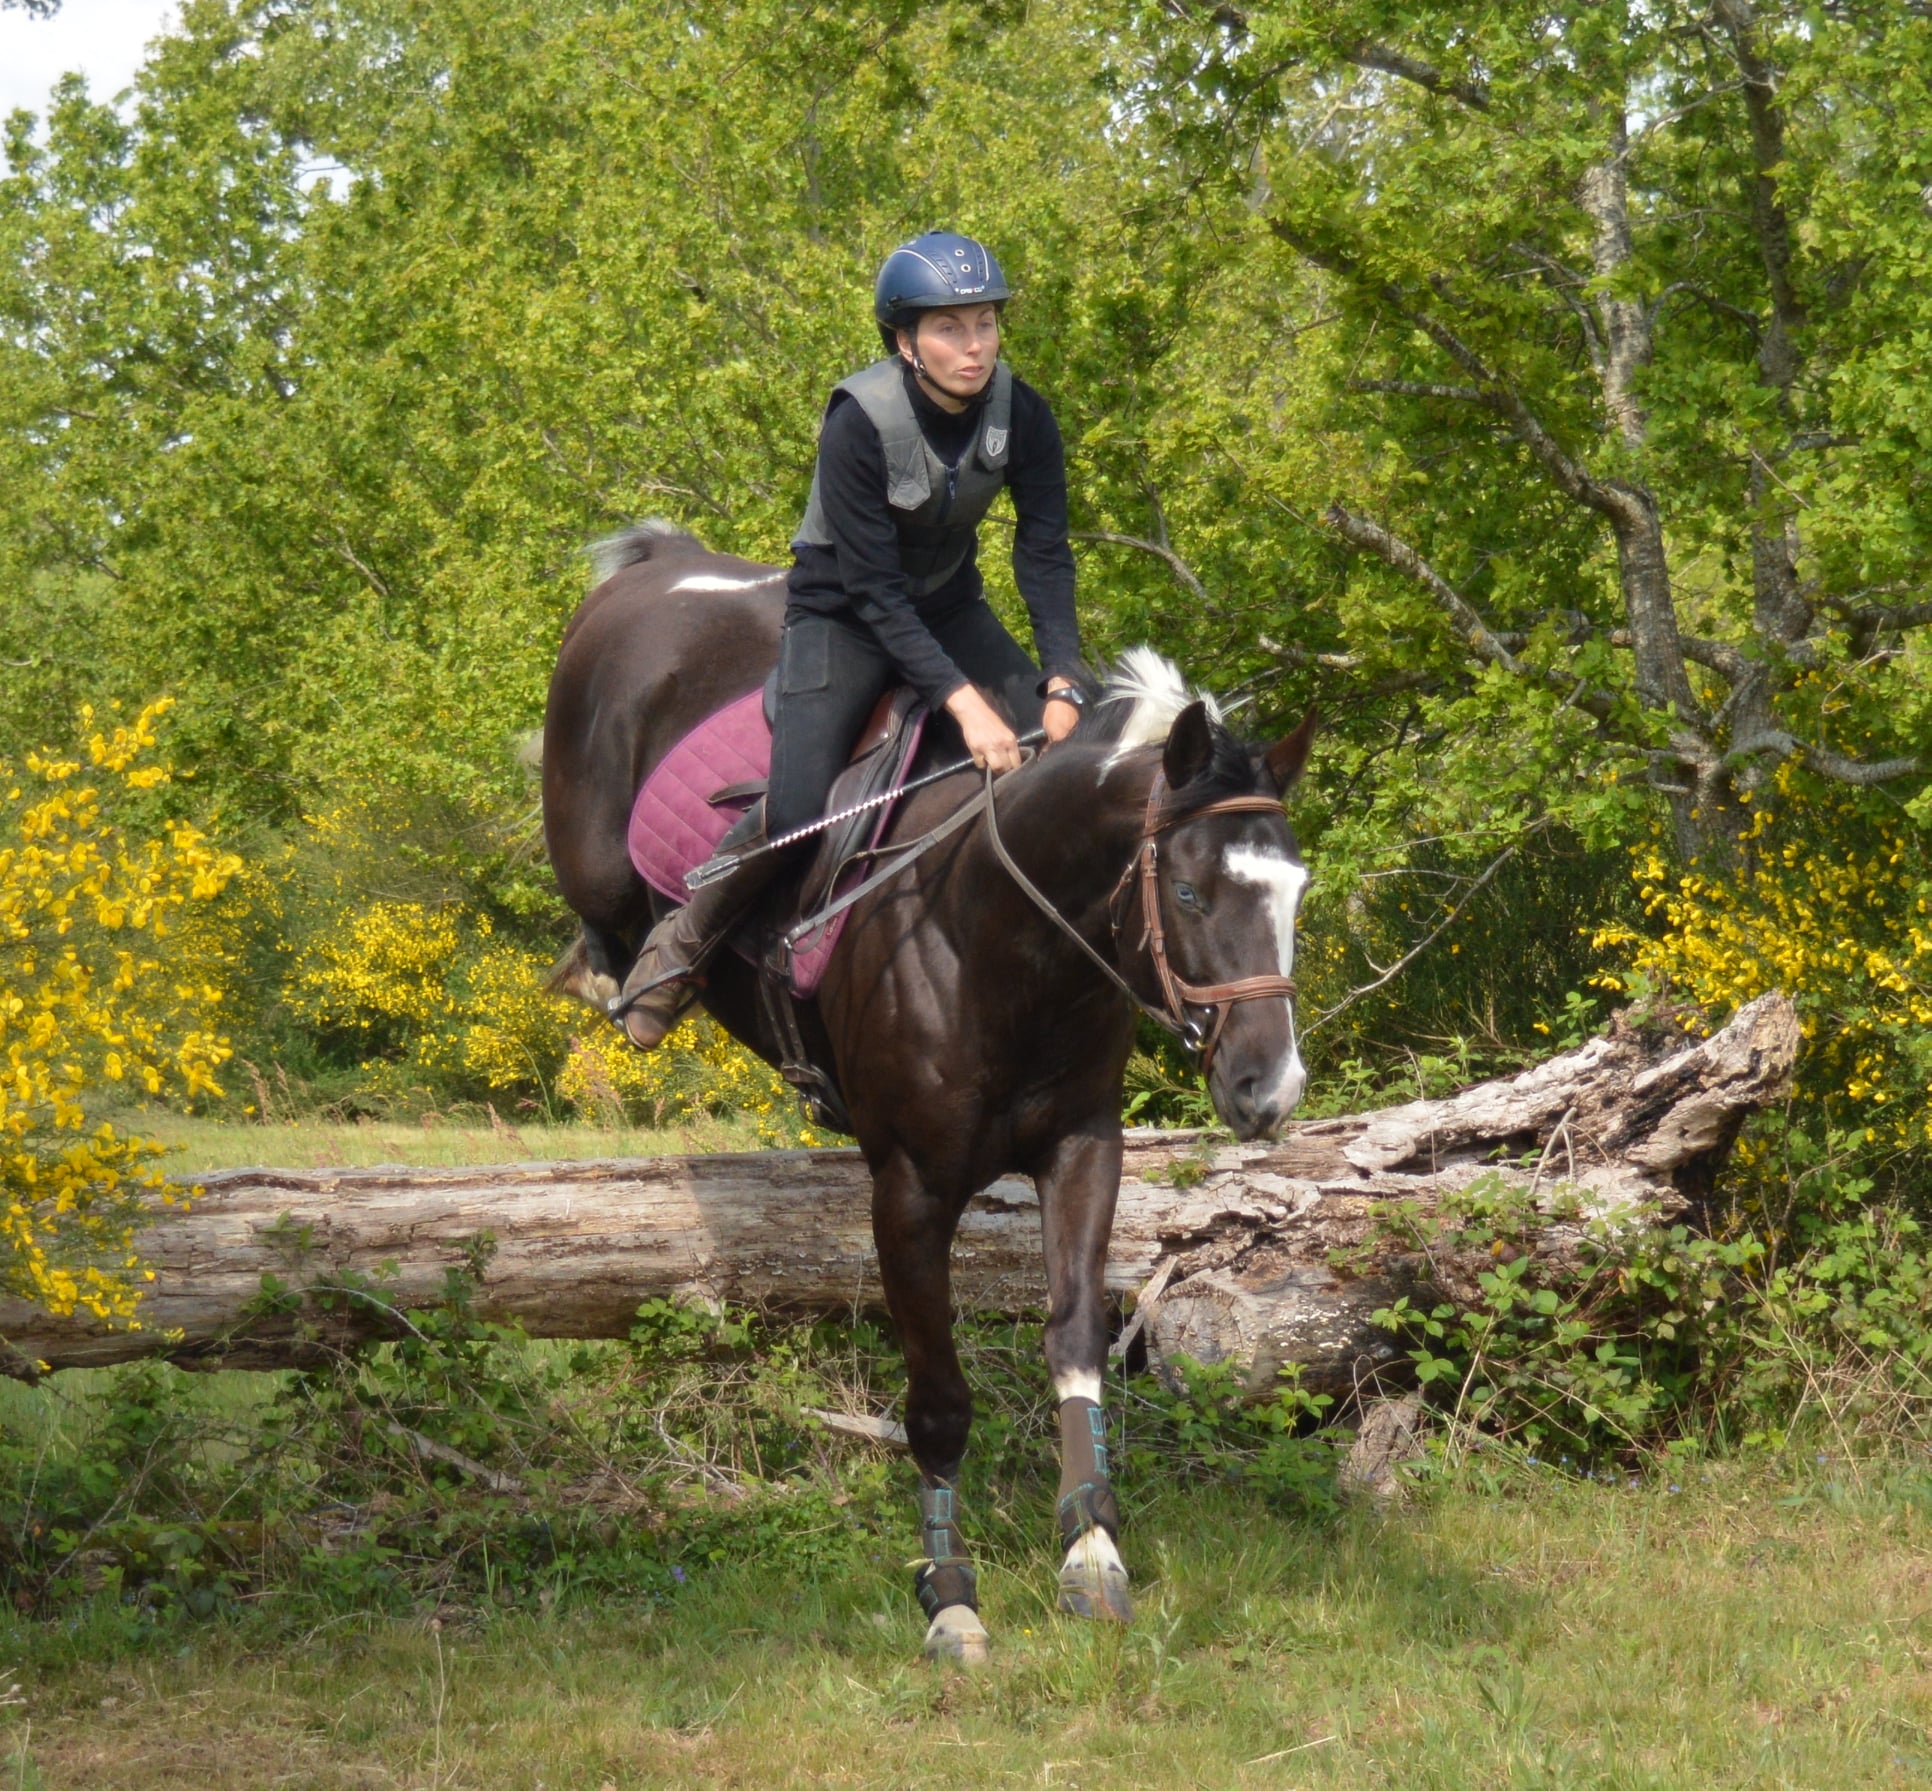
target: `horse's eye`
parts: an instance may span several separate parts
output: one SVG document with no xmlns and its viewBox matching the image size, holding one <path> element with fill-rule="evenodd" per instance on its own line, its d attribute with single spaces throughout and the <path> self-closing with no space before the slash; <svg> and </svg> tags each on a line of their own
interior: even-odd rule
<svg viewBox="0 0 1932 1791">
<path fill-rule="evenodd" d="M 1176 897 L 1183 907 L 1199 911 L 1201 905 L 1197 892 L 1192 885 L 1183 881 L 1177 881 L 1173 886 Z"/>
</svg>

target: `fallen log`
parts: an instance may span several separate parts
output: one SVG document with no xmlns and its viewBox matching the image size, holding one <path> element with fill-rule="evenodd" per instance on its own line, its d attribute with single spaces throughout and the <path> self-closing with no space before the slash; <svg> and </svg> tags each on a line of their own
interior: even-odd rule
<svg viewBox="0 0 1932 1791">
<path fill-rule="evenodd" d="M 851 1149 L 442 1169 L 236 1170 L 203 1176 L 201 1198 L 157 1219 L 140 1246 L 154 1273 L 135 1332 L 0 1299 L 0 1334 L 11 1346 L 11 1368 L 96 1366 L 148 1355 L 201 1366 L 272 1367 L 306 1364 L 367 1339 L 404 1334 L 409 1312 L 445 1298 L 450 1273 L 466 1277 L 474 1312 L 545 1338 L 625 1337 L 645 1299 L 694 1297 L 806 1314 L 880 1308 L 863 1164 Z M 1256 1388 L 1295 1362 L 1309 1387 L 1345 1393 L 1395 1360 L 1395 1344 L 1369 1317 L 1399 1294 L 1441 1285 L 1443 1266 L 1390 1230 L 1391 1211 L 1420 1222 L 1486 1174 L 1546 1212 L 1532 1245 L 1539 1252 L 1575 1251 L 1593 1219 L 1635 1224 L 1694 1217 L 1745 1116 L 1787 1093 L 1799 1035 L 1791 1006 L 1775 993 L 1752 1003 L 1707 1041 L 1669 1025 L 1614 1022 L 1608 1033 L 1520 1075 L 1433 1100 L 1303 1124 L 1275 1143 L 1221 1144 L 1197 1133 L 1131 1134 L 1107 1274 L 1109 1290 L 1136 1310 L 1154 1359 L 1233 1360 Z M 1002 1179 L 972 1204 L 954 1246 L 955 1299 L 962 1309 L 1011 1313 L 1045 1307 L 1036 1194 L 1024 1180 Z"/>
</svg>

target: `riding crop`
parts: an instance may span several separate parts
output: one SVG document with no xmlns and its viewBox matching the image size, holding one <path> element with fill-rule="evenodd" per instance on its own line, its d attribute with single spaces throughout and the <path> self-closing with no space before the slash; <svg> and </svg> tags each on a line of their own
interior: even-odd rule
<svg viewBox="0 0 1932 1791">
<path fill-rule="evenodd" d="M 732 854 L 719 854 L 688 872 L 683 881 L 692 893 L 731 874 L 739 866 L 764 854 L 779 851 L 856 816 L 881 807 L 946 778 L 978 768 L 970 757 L 930 772 L 843 809 L 807 822 L 759 845 Z M 1046 740 L 1046 733 L 1043 727 L 1018 736 L 1020 746 L 1038 745 Z"/>
</svg>

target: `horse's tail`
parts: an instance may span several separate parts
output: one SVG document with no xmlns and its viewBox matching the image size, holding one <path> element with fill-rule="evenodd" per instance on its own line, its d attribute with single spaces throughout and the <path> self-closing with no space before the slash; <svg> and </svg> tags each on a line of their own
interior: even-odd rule
<svg viewBox="0 0 1932 1791">
<path fill-rule="evenodd" d="M 542 985 L 546 992 L 580 999 L 601 1012 L 606 1012 L 609 1000 L 619 992 L 619 986 L 614 978 L 593 968 L 589 958 L 586 940 L 581 931 L 570 948 L 549 971 Z"/>
<path fill-rule="evenodd" d="M 629 567 L 646 562 L 674 543 L 701 545 L 689 531 L 665 519 L 653 517 L 593 543 L 588 549 L 593 569 L 593 588 Z"/>
</svg>

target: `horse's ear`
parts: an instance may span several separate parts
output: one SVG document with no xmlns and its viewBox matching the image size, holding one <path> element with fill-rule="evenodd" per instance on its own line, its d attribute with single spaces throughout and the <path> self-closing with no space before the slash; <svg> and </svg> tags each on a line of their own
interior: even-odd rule
<svg viewBox="0 0 1932 1791">
<path fill-rule="evenodd" d="M 1208 770 L 1213 760 L 1214 748 L 1212 727 L 1204 701 L 1196 700 L 1183 709 L 1172 725 L 1164 749 L 1163 771 L 1168 787 L 1178 790 Z"/>
<path fill-rule="evenodd" d="M 1277 795 L 1284 797 L 1302 775 L 1318 724 L 1317 712 L 1311 709 L 1300 725 L 1290 734 L 1269 747 L 1261 757 L 1260 769 L 1274 785 Z"/>
</svg>

